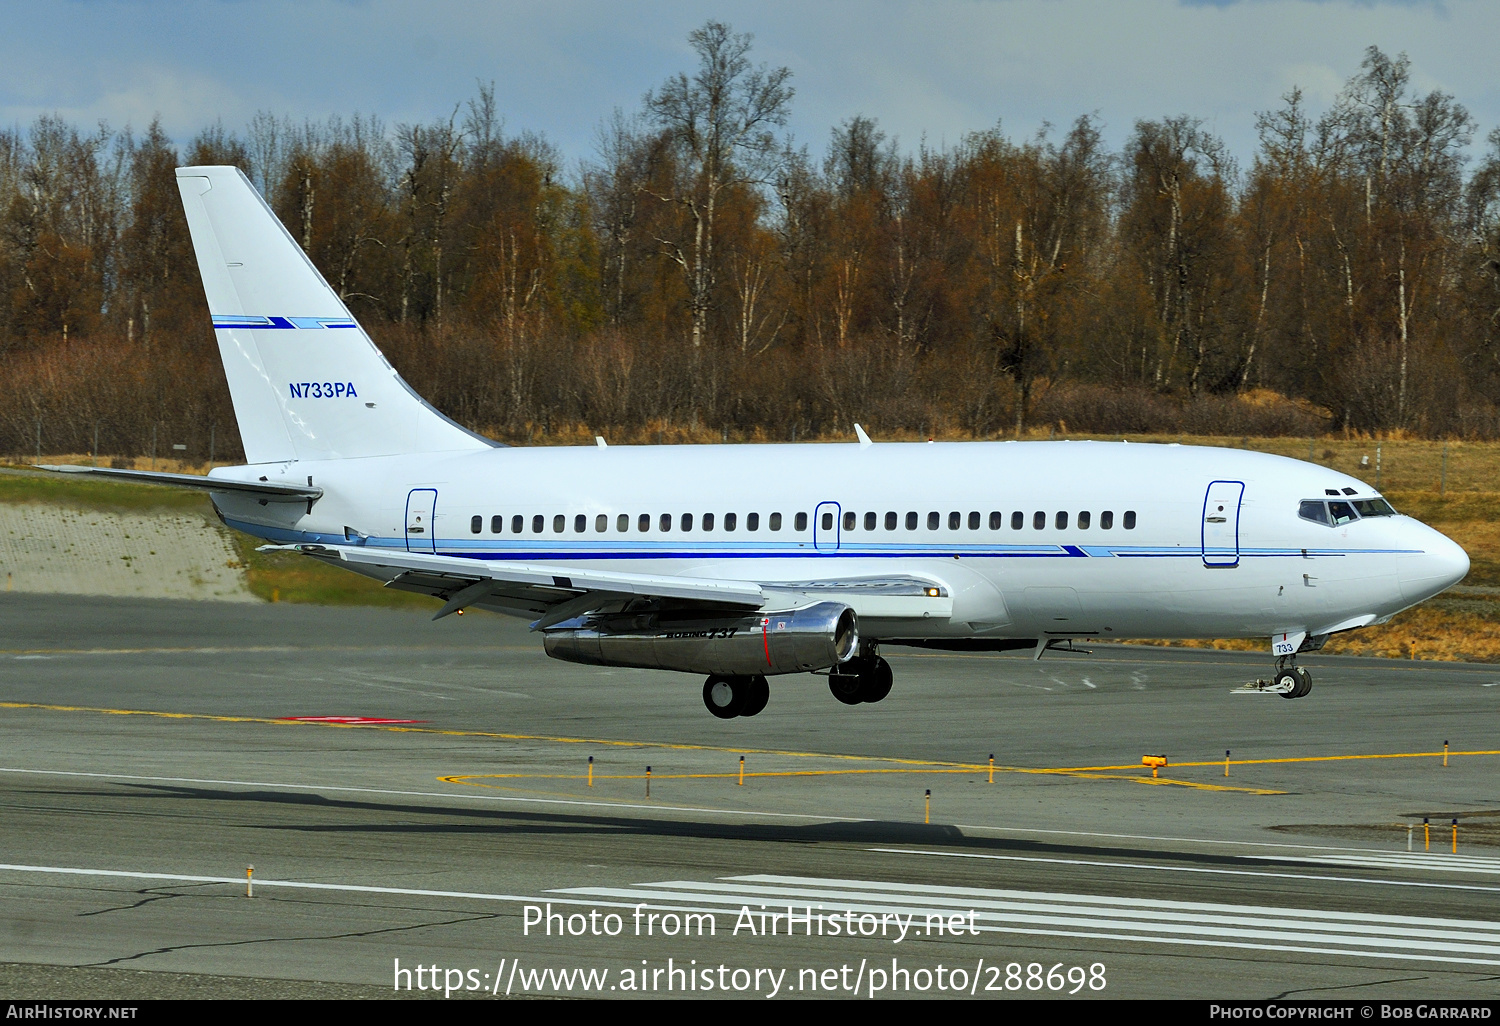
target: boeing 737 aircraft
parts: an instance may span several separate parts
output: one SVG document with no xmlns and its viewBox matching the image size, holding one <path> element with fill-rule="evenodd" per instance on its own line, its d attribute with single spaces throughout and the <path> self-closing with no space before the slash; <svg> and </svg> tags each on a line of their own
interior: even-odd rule
<svg viewBox="0 0 1500 1026">
<path fill-rule="evenodd" d="M 528 617 L 550 656 L 581 663 L 666 669 L 705 675 L 704 702 L 720 718 L 757 714 L 768 701 L 767 676 L 826 673 L 834 697 L 846 704 L 881 701 L 893 687 L 882 646 L 1043 652 L 1076 639 L 1266 637 L 1277 668 L 1266 689 L 1294 698 L 1308 694 L 1312 678 L 1295 660 L 1336 633 L 1378 623 L 1462 580 L 1470 561 L 1456 543 L 1394 509 L 1362 481 L 1309 463 L 1232 449 L 1097 442 L 894 444 L 860 440 L 843 444 L 535 448 L 504 447 L 457 425 L 431 407 L 399 377 L 243 174 L 233 167 L 187 167 L 177 177 L 248 463 L 196 476 L 88 468 L 50 468 L 205 488 L 225 524 L 272 543 L 441 601 L 440 617 L 474 607 Z"/>
</svg>

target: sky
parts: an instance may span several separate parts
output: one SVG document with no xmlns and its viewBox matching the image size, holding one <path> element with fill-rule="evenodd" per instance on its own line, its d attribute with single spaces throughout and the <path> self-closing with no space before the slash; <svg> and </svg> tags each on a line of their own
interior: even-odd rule
<svg viewBox="0 0 1500 1026">
<path fill-rule="evenodd" d="M 796 94 L 787 131 L 821 157 L 833 127 L 858 113 L 872 118 L 906 150 L 954 145 L 968 133 L 1000 126 L 1012 139 L 1028 138 L 1049 124 L 1062 131 L 1081 114 L 1098 114 L 1111 147 L 1123 144 L 1135 120 L 1187 114 L 1202 119 L 1245 167 L 1255 151 L 1254 112 L 1275 108 L 1289 89 L 1300 86 L 1313 113 L 1326 109 L 1371 46 L 1410 56 L 1414 87 L 1452 93 L 1478 122 L 1473 154 L 1500 123 L 1500 76 L 1495 75 L 1500 5 L 1492 0 L 932 0 L 772 0 L 705 2 L 422 0 L 10 0 L 0 8 L 0 128 L 24 128 L 40 114 L 58 113 L 78 125 L 144 128 L 155 117 L 180 145 L 217 120 L 240 134 L 257 111 L 322 120 L 330 115 L 375 114 L 388 125 L 445 118 L 492 81 L 507 133 L 538 132 L 558 146 L 571 166 L 594 155 L 597 127 L 616 108 L 635 113 L 647 91 L 697 64 L 687 35 L 710 19 L 754 36 L 753 61 L 790 69 Z"/>
</svg>

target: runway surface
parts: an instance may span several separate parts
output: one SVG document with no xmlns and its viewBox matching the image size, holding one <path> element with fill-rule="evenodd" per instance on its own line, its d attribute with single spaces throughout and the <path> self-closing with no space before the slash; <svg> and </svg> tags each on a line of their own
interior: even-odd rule
<svg viewBox="0 0 1500 1026">
<path fill-rule="evenodd" d="M 773 679 L 771 704 L 759 717 L 719 722 L 704 710 L 695 676 L 574 666 L 548 660 L 521 623 L 481 614 L 434 622 L 404 611 L 0 595 L 0 996 L 16 998 L 173 995 L 372 996 L 608 995 L 919 996 L 1475 998 L 1500 997 L 1500 804 L 1495 795 L 1500 667 L 1306 656 L 1317 683 L 1306 700 L 1231 693 L 1270 667 L 1267 655 L 1117 647 L 1080 654 L 977 656 L 888 649 L 897 685 L 880 705 L 842 707 L 813 675 Z M 1139 763 L 1146 753 L 1169 757 L 1156 780 Z"/>
</svg>

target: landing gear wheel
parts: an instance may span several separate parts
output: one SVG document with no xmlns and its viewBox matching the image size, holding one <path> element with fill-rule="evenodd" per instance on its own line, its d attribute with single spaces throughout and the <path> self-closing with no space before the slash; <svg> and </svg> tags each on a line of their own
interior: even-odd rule
<svg viewBox="0 0 1500 1026">
<path fill-rule="evenodd" d="M 860 678 L 863 683 L 863 701 L 869 703 L 879 702 L 889 695 L 893 685 L 893 673 L 887 661 L 881 657 L 876 657 L 873 663 Z"/>
<path fill-rule="evenodd" d="M 848 705 L 857 705 L 864 701 L 863 675 L 856 673 L 831 673 L 828 679 L 830 691 L 839 702 Z"/>
<path fill-rule="evenodd" d="M 1275 677 L 1275 683 L 1278 688 L 1286 688 L 1280 692 L 1283 698 L 1294 699 L 1304 697 L 1312 690 L 1312 678 L 1309 671 L 1301 667 L 1290 667 L 1278 671 Z"/>
<path fill-rule="evenodd" d="M 1299 680 L 1298 684 L 1288 696 L 1292 698 L 1299 698 L 1304 697 L 1309 694 L 1312 688 L 1312 678 L 1310 672 L 1306 669 L 1302 667 L 1296 667 L 1295 672 Z"/>
<path fill-rule="evenodd" d="M 714 675 L 707 678 L 703 690 L 703 697 L 705 705 L 712 714 L 721 719 L 734 718 L 742 714 L 748 703 L 750 691 L 747 678 L 727 677 Z"/>
<path fill-rule="evenodd" d="M 748 678 L 747 686 L 748 694 L 746 704 L 740 715 L 748 717 L 754 716 L 765 709 L 769 699 L 769 686 L 765 677 L 757 675 Z"/>
<path fill-rule="evenodd" d="M 848 705 L 879 702 L 890 693 L 893 681 L 893 674 L 887 661 L 878 656 L 873 658 L 845 664 L 842 673 L 836 672 L 829 674 L 829 689 L 837 700 Z"/>
</svg>

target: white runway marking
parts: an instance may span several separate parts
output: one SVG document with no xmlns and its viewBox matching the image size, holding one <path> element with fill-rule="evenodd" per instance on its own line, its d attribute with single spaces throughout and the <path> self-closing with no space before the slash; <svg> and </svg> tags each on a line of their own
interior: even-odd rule
<svg viewBox="0 0 1500 1026">
<path fill-rule="evenodd" d="M 1500 857 L 1452 854 L 1444 844 L 1437 850 L 1430 852 L 1355 852 L 1296 856 L 1297 860 L 1332 865 L 1438 872 L 1500 875 Z M 1284 856 L 1253 855 L 1244 857 L 1260 859 L 1287 858 Z"/>
<path fill-rule="evenodd" d="M 869 851 L 893 854 L 1099 867 L 1104 868 L 1215 875 L 1242 876 L 1365 884 L 1384 886 L 1491 892 L 1500 891 L 1500 887 L 1475 884 L 1455 884 L 1373 878 L 1350 877 L 1276 871 L 1189 866 L 1169 862 L 1141 863 L 1118 861 L 1074 859 L 1053 857 L 1008 855 L 957 850 L 931 850 L 873 847 Z M 1315 862 L 1319 860 L 1295 856 L 1239 856 L 1280 861 L 1300 861 Z"/>
<path fill-rule="evenodd" d="M 1191 902 L 1112 896 L 757 874 L 707 881 L 675 880 L 625 887 L 585 887 L 554 889 L 544 898 L 516 894 L 266 879 L 254 881 L 258 887 L 377 895 L 530 903 L 549 900 L 557 904 L 633 908 L 643 904 L 654 910 L 736 916 L 741 907 L 773 913 L 790 906 L 795 913 L 849 914 L 857 925 L 860 916 L 910 915 L 918 936 L 924 935 L 928 916 L 969 918 L 980 933 L 1043 936 L 1290 953 L 1295 952 L 1416 961 L 1500 966 L 1500 923 L 1483 920 L 1388 915 L 1288 907 Z M 238 877 L 0 863 L 0 872 L 137 881 L 158 884 L 215 884 L 242 888 L 244 880 Z"/>
<path fill-rule="evenodd" d="M 967 915 L 972 909 L 979 932 L 1287 952 L 1297 952 L 1463 964 L 1500 965 L 1500 923 L 1478 920 L 1382 915 L 1280 907 L 1172 901 L 1152 899 L 750 874 L 707 882 L 679 880 L 628 887 L 588 887 L 560 889 L 553 894 L 651 903 L 651 907 L 735 914 L 744 905 L 757 915 L 790 907 L 800 916 L 809 907 L 815 912 L 879 916 L 890 912 L 915 915 L 919 928 L 927 915 Z"/>
</svg>

